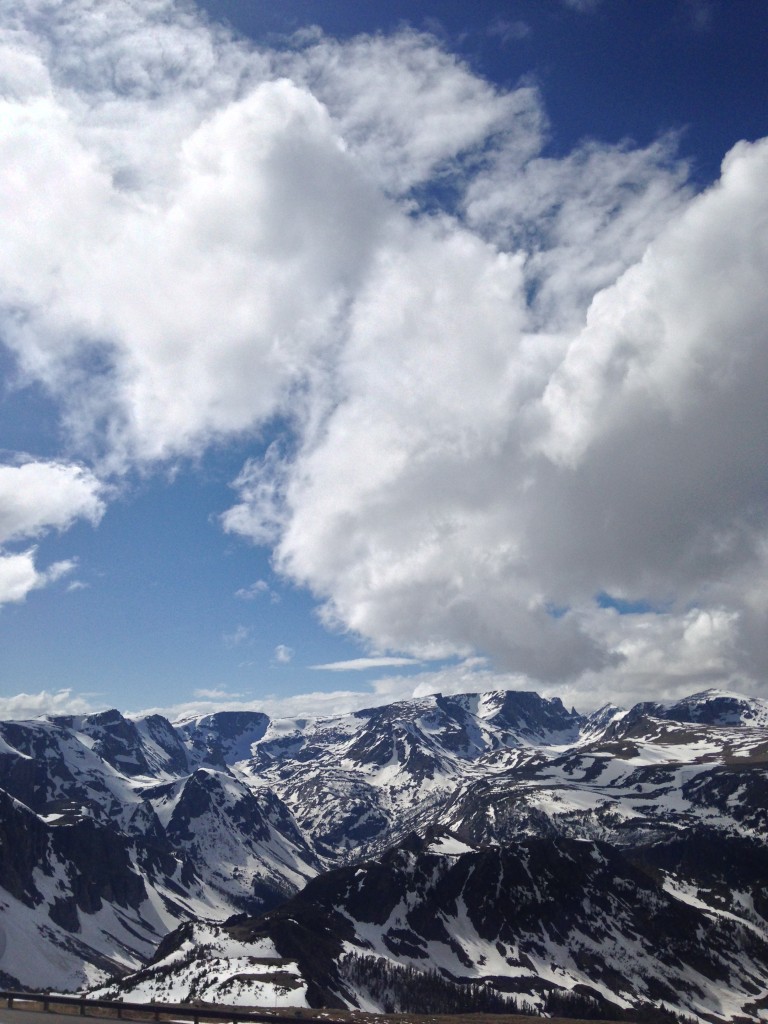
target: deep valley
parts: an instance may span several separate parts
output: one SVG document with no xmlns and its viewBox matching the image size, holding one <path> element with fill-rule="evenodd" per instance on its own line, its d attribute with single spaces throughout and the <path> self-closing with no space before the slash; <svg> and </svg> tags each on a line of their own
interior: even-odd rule
<svg viewBox="0 0 768 1024">
<path fill-rule="evenodd" d="M 374 1012 L 541 1012 L 552 1015 L 673 1020 L 672 1012 L 711 1021 L 764 1020 L 768 1006 L 768 702 L 709 690 L 676 703 L 644 703 L 627 710 L 607 706 L 589 717 L 527 691 L 428 697 L 332 718 L 272 721 L 260 712 L 224 712 L 173 724 L 158 716 L 131 719 L 117 712 L 0 723 L 0 978 L 1 987 L 79 991 L 139 1001 L 202 1001 L 253 1006 L 354 1008 Z"/>
</svg>

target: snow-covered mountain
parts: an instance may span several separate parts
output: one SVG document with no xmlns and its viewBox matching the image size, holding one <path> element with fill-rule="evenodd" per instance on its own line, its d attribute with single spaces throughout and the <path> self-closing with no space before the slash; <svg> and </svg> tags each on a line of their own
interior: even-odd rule
<svg viewBox="0 0 768 1024">
<path fill-rule="evenodd" d="M 114 711 L 98 715 L 0 723 L 0 935 L 7 939 L 0 969 L 18 984 L 31 987 L 79 988 L 144 964 L 164 935 L 184 920 L 223 920 L 236 912 L 257 912 L 284 900 L 318 872 L 321 865 L 288 809 L 269 787 L 245 784 L 222 760 L 220 768 L 198 767 L 194 741 L 157 716 L 133 722 Z"/>
<path fill-rule="evenodd" d="M 681 850 L 667 851 L 671 872 L 602 842 L 555 837 L 523 839 L 516 843 L 473 850 L 446 834 L 406 841 L 376 860 L 322 874 L 285 905 L 263 916 L 220 926 L 186 926 L 167 941 L 155 963 L 107 994 L 159 999 L 198 997 L 252 1004 L 275 999 L 289 1005 L 359 1006 L 380 1011 L 387 1008 L 358 983 L 362 961 L 374 977 L 383 960 L 418 969 L 437 968 L 449 979 L 483 983 L 538 1007 L 558 988 L 590 995 L 606 1018 L 617 1017 L 616 1010 L 659 1004 L 712 1020 L 755 1015 L 768 989 L 768 940 L 763 916 L 755 914 L 743 889 L 740 915 L 724 908 L 717 911 L 698 897 L 698 888 L 680 877 Z M 746 887 L 761 887 L 768 862 L 764 851 L 752 850 L 755 862 Z"/>
<path fill-rule="evenodd" d="M 546 701 L 534 693 L 512 692 L 476 695 L 434 696 L 370 709 L 343 716 L 313 720 L 285 720 L 273 722 L 252 745 L 251 756 L 232 766 L 255 784 L 266 782 L 292 811 L 327 867 L 389 847 L 396 837 L 420 826 L 456 787 L 457 781 L 486 774 L 485 757 L 499 751 L 571 743 L 577 740 L 582 719 L 575 711 L 568 712 L 559 700 Z"/>
<path fill-rule="evenodd" d="M 203 998 L 250 1004 L 359 1006 L 375 1010 L 404 1005 L 406 988 L 433 971 L 432 984 L 491 997 L 493 991 L 550 1012 L 557 998 L 591 1001 L 604 1017 L 652 1004 L 714 1021 L 768 1017 L 768 701 L 711 690 L 674 703 L 645 703 L 628 710 L 608 706 L 587 718 L 529 692 L 426 697 L 332 718 L 273 720 L 258 712 L 223 712 L 173 724 L 158 716 L 130 719 L 116 713 L 0 723 L 0 948 L 0 981 L 32 987 L 81 988 L 112 981 L 104 991 L 136 998 Z"/>
</svg>

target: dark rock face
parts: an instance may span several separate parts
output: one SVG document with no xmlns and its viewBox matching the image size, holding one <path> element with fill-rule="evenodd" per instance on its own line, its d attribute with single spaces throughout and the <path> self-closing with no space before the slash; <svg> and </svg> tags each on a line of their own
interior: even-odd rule
<svg viewBox="0 0 768 1024">
<path fill-rule="evenodd" d="M 264 785 L 253 790 L 226 774 L 202 770 L 191 774 L 183 735 L 158 715 L 134 722 L 111 710 L 98 715 L 59 717 L 54 720 L 0 723 L 0 923 L 4 912 L 3 893 L 21 906 L 7 908 L 10 934 L 20 933 L 16 945 L 38 942 L 42 953 L 51 948 L 50 962 L 42 955 L 39 962 L 14 960 L 9 974 L 19 986 L 77 988 L 85 982 L 85 964 L 113 975 L 139 965 L 150 954 L 171 923 L 204 913 L 223 919 L 237 909 L 255 913 L 286 899 L 320 868 L 315 856 L 284 803 Z M 236 729 L 255 724 L 263 731 L 266 715 L 224 720 L 230 728 L 220 743 L 224 750 Z M 80 938 L 95 931 L 96 946 Z M 37 914 L 23 921 L 22 906 Z"/>
<path fill-rule="evenodd" d="M 102 900 L 126 907 L 139 905 L 146 895 L 143 879 L 132 864 L 129 843 L 125 837 L 86 818 L 68 826 L 51 829 L 23 805 L 16 802 L 0 791 L 0 875 L 4 889 L 29 906 L 39 905 L 43 899 L 34 877 L 36 871 L 49 876 L 53 874 L 55 864 L 67 876 L 66 898 L 56 901 L 62 915 L 65 903 L 72 902 L 85 913 L 92 913 L 102 908 Z"/>
<path fill-rule="evenodd" d="M 81 731 L 94 739 L 93 751 L 106 762 L 119 771 L 128 776 L 149 774 L 149 767 L 142 748 L 141 739 L 134 723 L 127 720 L 115 709 L 101 713 L 84 717 L 81 723 Z"/>
<path fill-rule="evenodd" d="M 138 726 L 141 732 L 145 756 L 153 771 L 157 771 L 158 767 L 173 775 L 183 775 L 189 770 L 187 752 L 178 734 L 171 724 L 166 719 L 159 715 L 151 715 L 139 721 Z M 151 742 L 154 748 L 155 758 L 147 750 L 147 739 Z"/>
<path fill-rule="evenodd" d="M 498 712 L 489 719 L 495 727 L 506 730 L 507 734 L 517 732 L 531 738 L 548 737 L 559 737 L 552 742 L 565 741 L 569 735 L 574 738 L 585 718 L 574 711 L 568 712 L 559 698 L 544 699 L 534 692 L 516 691 L 507 691 L 501 695 Z"/>
<path fill-rule="evenodd" d="M 24 904 L 31 907 L 41 902 L 42 898 L 33 881 L 33 869 L 39 865 L 42 871 L 50 870 L 50 849 L 48 832 L 42 822 L 23 805 L 17 802 L 0 790 L 0 877 L 4 889 Z"/>
<path fill-rule="evenodd" d="M 47 729 L 36 727 L 31 723 L 1 722 L 0 727 L 0 736 L 8 749 L 0 753 L 0 788 L 35 810 L 41 810 L 57 796 L 61 789 L 77 787 L 77 780 L 65 751 L 70 735 L 66 728 L 55 724 Z"/>
<path fill-rule="evenodd" d="M 242 943 L 271 941 L 282 958 L 295 964 L 307 987 L 307 1001 L 316 1008 L 355 1005 L 358 997 L 343 966 L 351 951 L 372 962 L 378 957 L 422 970 L 437 964 L 445 979 L 466 983 L 481 981 L 500 992 L 542 1001 L 561 985 L 595 1001 L 609 1015 L 621 1015 L 621 1006 L 651 1007 L 662 1003 L 686 1012 L 706 1012 L 716 1020 L 719 992 L 740 993 L 745 1005 L 759 994 L 768 979 L 768 939 L 749 922 L 737 922 L 681 900 L 667 890 L 664 868 L 682 870 L 693 847 L 684 840 L 631 857 L 604 843 L 567 839 L 528 839 L 517 844 L 457 854 L 437 853 L 441 841 L 413 837 L 378 860 L 325 873 L 277 910 L 255 919 L 234 922 L 222 931 Z M 739 883 L 754 887 L 765 871 L 764 852 L 755 848 L 739 857 Z M 173 961 L 175 950 L 189 946 L 192 932 L 182 930 L 167 940 L 157 958 L 158 965 Z M 702 880 L 719 881 L 727 850 L 722 848 L 700 873 Z M 124 980 L 123 990 L 130 993 L 131 979 Z"/>
<path fill-rule="evenodd" d="M 190 763 L 204 767 L 226 770 L 228 764 L 243 760 L 249 755 L 251 745 L 263 737 L 269 724 L 269 718 L 261 712 L 232 712 L 228 711 L 211 714 L 179 726 L 177 731 L 188 752 Z"/>
<path fill-rule="evenodd" d="M 354 1005 L 374 997 L 354 987 L 380 976 L 378 961 L 399 965 L 392 978 L 436 969 L 447 986 L 482 984 L 550 1009 L 577 993 L 604 1011 L 662 1003 L 719 1023 L 740 1015 L 756 1021 L 768 982 L 768 703 L 735 695 L 705 692 L 674 704 L 644 703 L 629 710 L 607 707 L 586 718 L 532 692 L 427 697 L 322 720 L 272 722 L 260 712 L 221 713 L 174 725 L 159 716 L 133 720 L 115 712 L 0 724 L 0 913 L 7 926 L 41 950 L 35 983 L 63 989 L 83 984 L 84 967 L 121 974 L 143 966 L 141 985 L 198 970 L 188 989 L 203 998 L 206 958 L 233 943 L 273 949 L 284 982 L 316 1006 Z M 1 966 L 20 985 L 28 984 L 34 967 L 6 959 Z M 240 983 L 231 977 L 214 998 L 230 996 Z M 168 936 L 149 965 L 159 940 L 177 923 L 182 929 Z M 134 981 L 129 973 L 118 989 L 129 994 Z"/>
<path fill-rule="evenodd" d="M 328 865 L 377 853 L 424 823 L 475 763 L 488 756 L 535 743 L 569 742 L 576 738 L 583 717 L 567 711 L 559 700 L 545 700 L 531 692 L 476 695 L 436 696 L 358 711 L 344 719 L 330 719 L 272 737 L 269 732 L 253 746 L 248 768 L 264 778 L 295 811 L 299 826 L 313 838 L 315 848 Z"/>
<path fill-rule="evenodd" d="M 131 845 L 125 837 L 90 820 L 84 819 L 70 826 L 52 830 L 51 837 L 54 855 L 59 862 L 68 866 L 68 888 L 72 899 L 83 913 L 92 914 L 100 910 L 104 902 L 126 908 L 139 906 L 147 896 L 143 879 L 132 863 Z"/>
</svg>

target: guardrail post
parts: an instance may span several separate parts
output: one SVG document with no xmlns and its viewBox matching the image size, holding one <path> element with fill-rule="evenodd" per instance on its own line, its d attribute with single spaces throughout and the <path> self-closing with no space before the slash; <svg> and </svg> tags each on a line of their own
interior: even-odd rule
<svg viewBox="0 0 768 1024">
<path fill-rule="evenodd" d="M 160 1009 L 156 1006 L 154 1009 L 154 1013 L 153 1018 L 156 1022 L 160 1020 Z"/>
<path fill-rule="evenodd" d="M 83 998 L 80 1002 L 79 1011 L 79 1016 L 86 1016 L 86 1003 Z"/>
<path fill-rule="evenodd" d="M 50 1000 L 46 995 L 43 999 L 43 1008 L 44 1012 L 50 1012 Z"/>
<path fill-rule="evenodd" d="M 116 1013 L 117 1019 L 122 1019 L 122 1005 L 118 1005 L 116 1008 Z"/>
</svg>

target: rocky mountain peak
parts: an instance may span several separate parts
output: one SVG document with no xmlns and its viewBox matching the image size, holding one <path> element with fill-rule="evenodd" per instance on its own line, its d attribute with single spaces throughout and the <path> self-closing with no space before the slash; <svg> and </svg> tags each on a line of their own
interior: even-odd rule
<svg viewBox="0 0 768 1024">
<path fill-rule="evenodd" d="M 491 996 L 498 1013 L 523 1006 L 613 1016 L 637 1011 L 653 1022 L 662 1005 L 711 1023 L 760 1020 L 768 984 L 768 845 L 768 720 L 764 701 L 711 690 L 674 702 L 644 702 L 627 711 L 608 705 L 586 718 L 530 691 L 436 695 L 346 715 L 280 720 L 258 712 L 221 712 L 173 724 L 158 715 L 127 717 L 114 710 L 94 715 L 0 723 L 0 924 L 7 938 L 2 970 L 14 984 L 73 989 L 93 978 L 119 977 L 109 992 L 133 997 L 368 1007 L 405 1006 L 413 994 L 484 1012 Z"/>
</svg>

